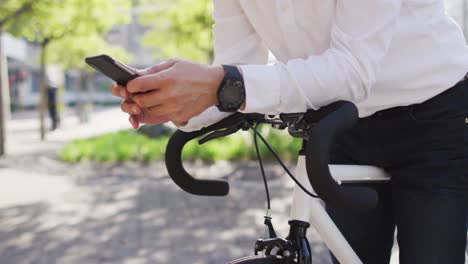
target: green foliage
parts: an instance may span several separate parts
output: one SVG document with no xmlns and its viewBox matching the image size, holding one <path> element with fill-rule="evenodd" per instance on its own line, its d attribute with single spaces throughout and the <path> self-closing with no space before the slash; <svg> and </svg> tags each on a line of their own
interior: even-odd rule
<svg viewBox="0 0 468 264">
<path fill-rule="evenodd" d="M 52 53 L 49 58 L 49 62 L 59 63 L 67 69 L 78 68 L 90 71 L 93 70 L 86 66 L 84 62 L 85 57 L 104 53 L 117 58 L 121 61 L 125 62 L 131 60 L 131 55 L 125 51 L 122 47 L 111 45 L 104 40 L 103 34 L 107 32 L 111 27 L 117 24 L 127 23 L 130 19 L 129 14 L 130 14 L 131 2 L 127 0 L 99 1 L 97 0 L 89 1 L 86 3 L 95 1 L 100 4 L 92 6 L 92 16 L 88 18 L 90 24 L 83 24 L 86 28 L 87 34 L 72 34 L 56 41 L 51 46 Z M 83 10 L 87 14 L 90 10 Z"/>
<path fill-rule="evenodd" d="M 102 54 L 107 54 L 115 58 L 119 58 L 119 61 L 126 62 L 131 59 L 131 55 L 125 51 L 122 47 L 108 44 L 101 35 L 94 34 L 89 36 L 77 36 L 65 37 L 50 44 L 50 50 L 54 50 L 49 55 L 49 61 L 55 63 L 61 64 L 66 69 L 81 69 L 89 71 L 93 71 L 92 67 L 87 67 L 84 61 L 84 57 Z"/>
<path fill-rule="evenodd" d="M 149 138 L 133 131 L 127 130 L 88 139 L 72 141 L 61 150 L 60 156 L 61 160 L 69 162 L 91 161 L 100 162 L 108 162 L 139 161 L 146 162 L 163 159 L 169 136 L 164 136 L 154 139 Z M 197 141 L 188 142 L 183 151 L 183 160 L 202 160 L 206 161 L 229 160 L 256 160 L 256 154 L 251 132 L 238 132 L 236 134 L 210 141 L 202 145 L 198 145 Z M 301 145 L 300 140 L 294 139 L 283 131 L 272 130 L 264 126 L 262 133 L 273 148 L 283 159 L 294 159 Z M 272 155 L 259 139 L 259 149 L 263 159 L 269 160 L 274 159 Z"/>
<path fill-rule="evenodd" d="M 137 133 L 133 131 L 121 131 L 119 132 L 105 135 L 98 137 L 82 140 L 73 141 L 65 146 L 60 153 L 60 158 L 65 161 L 73 162 L 84 161 L 111 162 L 119 162 L 131 160 L 136 160 L 149 161 L 153 159 L 160 159 L 164 151 L 164 147 L 167 143 L 168 137 L 153 140 L 149 140 L 146 136 Z"/>
<path fill-rule="evenodd" d="M 2 26 L 7 23 L 9 23 L 13 20 L 31 13 L 35 4 L 39 1 L 29 0 L 0 0 L 0 25 Z"/>
<path fill-rule="evenodd" d="M 142 13 L 140 17 L 143 24 L 155 27 L 145 35 L 143 39 L 143 44 L 153 49 L 158 56 L 167 57 L 182 57 L 202 62 L 211 62 L 213 55 L 212 27 L 213 23 L 212 16 L 212 0 L 178 0 L 174 1 L 158 1 L 158 5 L 159 9 L 157 11 L 151 10 Z M 146 0 L 142 2 L 150 3 L 155 1 Z"/>
<path fill-rule="evenodd" d="M 27 16 L 23 16 L 13 23 L 9 24 L 7 29 L 16 36 L 25 38 L 33 42 L 41 43 L 48 40 L 59 39 L 69 35 L 80 36 L 88 36 L 94 34 L 99 34 L 107 31 L 112 26 L 117 23 L 123 23 L 127 21 L 129 17 L 120 15 L 131 7 L 131 2 L 127 0 L 114 0 L 110 1 L 92 0 L 43 0 L 39 1 L 35 1 L 32 12 Z"/>
<path fill-rule="evenodd" d="M 100 52 L 111 53 L 119 56 L 119 58 L 128 59 L 129 55 L 120 48 L 113 47 L 104 42 L 102 35 L 115 25 L 128 22 L 131 5 L 131 0 L 113 0 L 109 1 L 93 0 L 3 0 L 0 10 L 0 22 L 3 17 L 10 17 L 17 12 L 15 17 L 6 21 L 5 30 L 17 37 L 26 39 L 37 44 L 50 44 L 51 54 L 45 59 L 49 62 L 61 64 L 66 68 L 84 68 L 83 57 Z M 24 6 L 28 7 L 24 12 L 18 13 Z"/>
</svg>

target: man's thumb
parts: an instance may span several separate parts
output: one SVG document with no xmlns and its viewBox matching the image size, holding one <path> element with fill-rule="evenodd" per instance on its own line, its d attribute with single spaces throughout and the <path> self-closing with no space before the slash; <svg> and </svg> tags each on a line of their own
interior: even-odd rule
<svg viewBox="0 0 468 264">
<path fill-rule="evenodd" d="M 177 61 L 178 60 L 173 59 L 169 59 L 171 60 L 164 61 L 158 64 L 147 68 L 142 70 L 137 71 L 137 74 L 141 76 L 150 74 L 154 74 L 160 72 L 169 68 L 173 66 Z"/>
</svg>

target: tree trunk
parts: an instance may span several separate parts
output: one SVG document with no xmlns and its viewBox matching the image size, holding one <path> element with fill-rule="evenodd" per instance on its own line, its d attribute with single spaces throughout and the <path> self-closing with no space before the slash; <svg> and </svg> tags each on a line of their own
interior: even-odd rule
<svg viewBox="0 0 468 264">
<path fill-rule="evenodd" d="M 82 97 L 83 97 L 82 88 L 82 76 L 81 71 L 76 71 L 77 73 L 75 81 L 75 96 L 76 100 L 75 102 L 76 112 L 80 123 L 84 123 L 85 121 L 85 111 L 83 102 Z"/>
<path fill-rule="evenodd" d="M 92 117 L 93 108 L 94 104 L 94 87 L 92 82 L 93 78 L 93 75 L 88 72 L 84 72 L 85 79 L 85 83 L 87 94 L 87 101 L 88 101 L 86 109 L 87 109 L 88 113 L 88 117 Z"/>
<path fill-rule="evenodd" d="M 41 44 L 40 59 L 40 70 L 39 81 L 40 85 L 39 90 L 39 105 L 38 110 L 39 108 L 40 128 L 40 132 L 41 140 L 44 141 L 45 139 L 46 132 L 45 127 L 45 114 L 47 106 L 47 96 L 46 63 L 46 55 L 48 43 L 47 41 L 46 41 Z"/>
<path fill-rule="evenodd" d="M 3 53 L 3 47 L 1 37 L 2 39 L 2 31 L 0 27 L 0 156 L 6 154 L 6 120 L 7 118 L 5 109 L 9 106 L 5 105 L 6 101 L 6 97 L 9 93 L 8 81 L 8 77 L 6 65 L 6 58 Z"/>
</svg>

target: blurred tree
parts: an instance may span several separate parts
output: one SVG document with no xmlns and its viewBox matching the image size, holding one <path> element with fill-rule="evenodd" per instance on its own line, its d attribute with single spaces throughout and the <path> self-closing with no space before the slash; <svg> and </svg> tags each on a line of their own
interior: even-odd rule
<svg viewBox="0 0 468 264">
<path fill-rule="evenodd" d="M 46 105 L 46 81 L 45 70 L 46 64 L 49 59 L 48 53 L 50 44 L 64 38 L 76 36 L 84 37 L 103 34 L 111 28 L 114 24 L 128 22 L 128 16 L 131 5 L 131 0 L 114 0 L 110 1 L 92 0 L 42 0 L 35 2 L 29 15 L 20 17 L 13 22 L 6 23 L 6 29 L 15 36 L 24 38 L 36 44 L 40 47 L 40 101 L 39 106 L 41 139 L 45 140 L 45 129 L 44 120 Z"/>
<path fill-rule="evenodd" d="M 37 1 L 33 0 L 1 0 L 0 3 L 0 156 L 5 154 L 6 130 L 5 124 L 9 111 L 9 104 L 10 100 L 9 95 L 7 62 L 3 49 L 1 39 L 7 23 L 11 23 L 20 18 L 29 15 Z"/>
<path fill-rule="evenodd" d="M 99 35 L 96 34 L 88 36 L 73 36 L 65 37 L 51 44 L 49 49 L 54 50 L 54 53 L 50 54 L 49 61 L 55 63 L 61 64 L 66 70 L 72 70 L 75 74 L 75 80 L 76 106 L 77 112 L 80 122 L 88 122 L 88 113 L 92 111 L 93 101 L 93 92 L 94 90 L 91 81 L 92 81 L 90 73 L 95 71 L 91 67 L 87 66 L 84 60 L 85 57 L 104 53 L 116 58 L 119 58 L 120 61 L 125 62 L 130 60 L 130 55 L 122 47 L 110 45 Z M 82 90 L 83 83 L 87 94 L 87 103 L 84 103 L 84 94 Z"/>
<path fill-rule="evenodd" d="M 7 67 L 6 58 L 3 54 L 1 28 L 0 30 L 0 156 L 4 155 L 6 151 L 5 149 L 6 139 L 6 124 L 7 114 L 9 106 L 9 92 Z"/>
<path fill-rule="evenodd" d="M 154 26 L 152 30 L 145 34 L 143 40 L 143 44 L 153 49 L 158 56 L 167 57 L 182 57 L 202 62 L 210 62 L 213 58 L 212 27 L 213 23 L 212 16 L 212 0 L 179 0 L 175 1 L 161 0 L 158 3 L 158 10 L 154 11 L 151 7 L 147 12 L 143 11 L 140 15 L 140 19 L 143 24 Z M 157 2 L 153 0 L 140 0 L 141 4 L 146 5 Z"/>
</svg>

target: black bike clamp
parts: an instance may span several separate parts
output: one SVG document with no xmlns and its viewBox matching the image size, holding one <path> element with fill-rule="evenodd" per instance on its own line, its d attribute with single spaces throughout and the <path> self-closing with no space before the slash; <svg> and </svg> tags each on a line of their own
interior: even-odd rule
<svg viewBox="0 0 468 264">
<path fill-rule="evenodd" d="M 290 226 L 290 231 L 288 236 L 286 239 L 280 238 L 258 239 L 255 244 L 255 255 L 259 255 L 260 251 L 265 255 L 281 256 L 282 258 L 286 259 L 288 264 L 310 264 L 312 263 L 310 247 L 306 234 L 307 229 L 310 225 L 306 222 L 295 220 L 293 220 L 288 222 Z"/>
<path fill-rule="evenodd" d="M 259 255 L 260 252 L 267 256 L 280 256 L 288 260 L 288 264 L 298 263 L 295 262 L 296 254 L 296 249 L 291 242 L 285 239 L 281 238 L 271 238 L 269 239 L 258 239 L 255 244 L 255 252 L 254 250 L 255 255 Z"/>
</svg>

